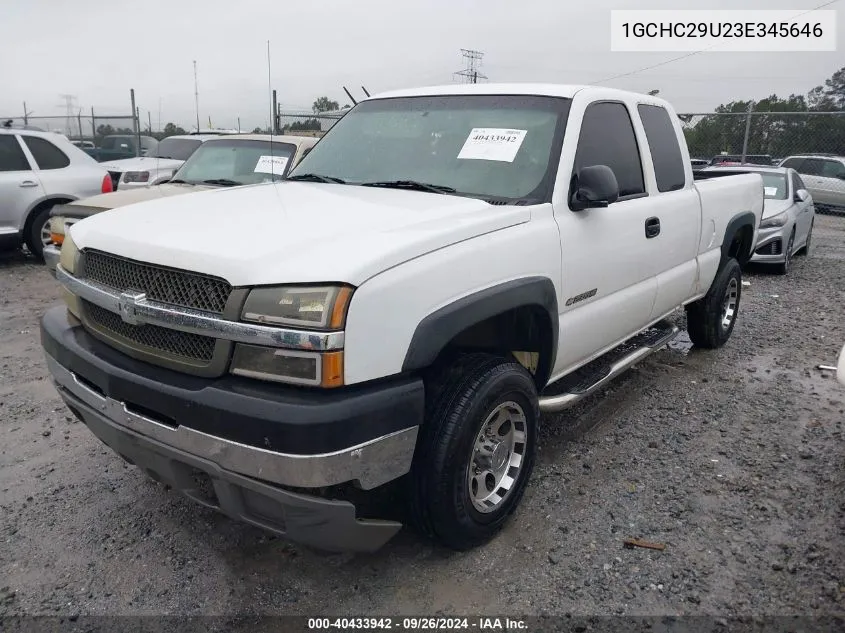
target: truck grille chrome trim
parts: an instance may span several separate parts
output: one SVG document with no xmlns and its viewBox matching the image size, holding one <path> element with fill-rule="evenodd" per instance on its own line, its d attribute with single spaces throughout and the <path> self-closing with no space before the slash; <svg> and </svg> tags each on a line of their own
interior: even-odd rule
<svg viewBox="0 0 845 633">
<path fill-rule="evenodd" d="M 227 320 L 208 312 L 172 306 L 143 298 L 133 298 L 90 280 L 74 277 L 57 264 L 56 271 L 56 280 L 71 293 L 89 302 L 116 314 L 131 312 L 131 319 L 138 324 L 148 324 L 188 333 L 245 343 L 290 349 L 317 351 L 341 350 L 344 346 L 344 332 L 321 332 L 273 327 Z"/>
<path fill-rule="evenodd" d="M 106 396 L 91 388 L 75 374 L 47 354 L 47 365 L 60 394 L 73 407 L 77 401 L 116 424 L 190 454 L 212 462 L 227 470 L 267 482 L 294 487 L 314 488 L 356 481 L 366 490 L 372 489 L 405 475 L 410 469 L 419 427 L 412 426 L 336 452 L 311 455 L 287 454 L 243 444 L 205 433 L 167 421 L 160 421 L 132 410 L 132 405 Z"/>
</svg>

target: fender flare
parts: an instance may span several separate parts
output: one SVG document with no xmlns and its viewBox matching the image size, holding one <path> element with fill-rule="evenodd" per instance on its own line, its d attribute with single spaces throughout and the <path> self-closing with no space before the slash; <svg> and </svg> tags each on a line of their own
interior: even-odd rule
<svg viewBox="0 0 845 633">
<path fill-rule="evenodd" d="M 439 309 L 425 317 L 416 327 L 404 359 L 402 371 L 411 371 L 423 369 L 431 365 L 450 340 L 464 330 L 487 319 L 512 309 L 527 306 L 537 306 L 546 312 L 550 320 L 552 332 L 551 351 L 547 361 L 537 368 L 537 379 L 544 384 L 555 362 L 559 333 L 558 301 L 554 285 L 550 278 L 537 276 L 508 281 L 471 294 Z"/>
<path fill-rule="evenodd" d="M 729 256 L 729 251 L 735 235 L 746 226 L 750 227 L 753 237 L 755 230 L 756 219 L 754 215 L 751 211 L 737 213 L 728 223 L 726 227 L 721 247 L 721 253 L 720 269 Z M 738 262 L 743 266 L 750 260 L 754 247 L 754 243 L 750 244 L 747 260 Z"/>
</svg>

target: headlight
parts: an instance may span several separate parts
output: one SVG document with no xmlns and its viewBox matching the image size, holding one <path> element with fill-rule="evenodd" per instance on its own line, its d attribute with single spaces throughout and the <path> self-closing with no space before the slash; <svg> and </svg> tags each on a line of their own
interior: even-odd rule
<svg viewBox="0 0 845 633">
<path fill-rule="evenodd" d="M 760 224 L 760 228 L 771 228 L 784 226 L 788 220 L 788 212 L 784 212 L 768 218 L 762 220 Z"/>
<path fill-rule="evenodd" d="M 61 216 L 55 216 L 50 219 L 50 225 L 51 239 L 54 244 L 61 246 L 63 243 L 65 236 L 65 218 Z"/>
<path fill-rule="evenodd" d="M 352 288 L 344 286 L 255 288 L 249 293 L 242 312 L 242 320 L 271 325 L 286 325 L 319 329 L 341 329 L 344 324 L 347 310 L 352 293 Z"/>
<path fill-rule="evenodd" d="M 79 255 L 78 249 L 72 238 L 72 234 L 68 231 L 60 250 L 60 264 L 63 269 L 70 274 L 74 274 Z M 62 294 L 69 312 L 80 320 L 81 311 L 79 298 L 62 286 Z"/>
<path fill-rule="evenodd" d="M 150 173 L 147 171 L 142 171 L 138 172 L 134 171 L 129 171 L 124 174 L 123 178 L 123 182 L 127 183 L 134 182 L 148 182 Z"/>
<path fill-rule="evenodd" d="M 267 325 L 292 326 L 321 330 L 337 330 L 343 328 L 353 289 L 347 286 L 290 286 L 280 287 L 256 288 L 250 291 L 242 311 L 241 320 L 256 322 Z M 319 352 L 283 349 L 236 343 L 231 365 L 231 373 L 248 377 L 286 383 L 323 387 L 337 387 L 344 385 L 343 364 L 343 351 Z"/>
<path fill-rule="evenodd" d="M 343 352 L 339 351 L 323 353 L 281 349 L 245 344 L 236 344 L 233 355 L 231 373 L 247 377 L 285 383 L 332 388 L 343 385 Z"/>
</svg>

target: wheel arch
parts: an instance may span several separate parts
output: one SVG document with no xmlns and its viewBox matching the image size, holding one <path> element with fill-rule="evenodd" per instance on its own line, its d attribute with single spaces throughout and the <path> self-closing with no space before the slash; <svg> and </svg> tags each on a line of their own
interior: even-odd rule
<svg viewBox="0 0 845 633">
<path fill-rule="evenodd" d="M 37 214 L 45 208 L 49 208 L 58 204 L 65 204 L 79 199 L 74 196 L 66 194 L 53 194 L 42 198 L 32 204 L 28 210 L 24 218 L 24 222 L 21 228 L 24 236 L 28 235 L 33 222 Z"/>
<path fill-rule="evenodd" d="M 736 215 L 727 223 L 721 248 L 722 252 L 720 264 L 720 269 L 728 259 L 735 258 L 743 268 L 750 260 L 753 254 L 756 218 L 752 212 L 748 211 Z"/>
<path fill-rule="evenodd" d="M 431 366 L 451 349 L 466 346 L 475 350 L 516 351 L 538 352 L 537 364 L 533 374 L 539 390 L 545 386 L 555 361 L 559 334 L 557 293 L 550 278 L 537 276 L 508 281 L 471 294 L 441 308 L 425 317 L 416 327 L 403 362 L 402 371 L 418 371 Z"/>
</svg>

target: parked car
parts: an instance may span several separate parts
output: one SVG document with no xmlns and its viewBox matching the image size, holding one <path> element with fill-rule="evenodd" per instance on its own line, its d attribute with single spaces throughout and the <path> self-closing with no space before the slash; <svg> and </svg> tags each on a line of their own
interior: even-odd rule
<svg viewBox="0 0 845 633">
<path fill-rule="evenodd" d="M 95 194 L 111 191 L 111 181 L 105 169 L 64 137 L 53 133 L 10 128 L 0 128 L 0 249 L 19 248 L 24 242 L 36 257 L 42 256 L 44 246 L 50 242 L 49 213 L 53 206 Z"/>
<path fill-rule="evenodd" d="M 776 265 L 779 272 L 784 275 L 788 272 L 793 255 L 802 252 L 809 255 L 815 214 L 813 200 L 799 174 L 793 169 L 781 167 L 746 166 L 710 167 L 699 173 L 705 175 L 730 173 L 758 173 L 762 176 L 765 197 L 764 210 L 751 262 Z"/>
<path fill-rule="evenodd" d="M 693 170 L 698 170 L 707 167 L 711 162 L 707 159 L 691 158 L 690 163 Z"/>
<path fill-rule="evenodd" d="M 94 149 L 95 145 L 92 141 L 76 140 L 69 141 L 75 146 L 80 148 L 84 150 L 89 149 Z"/>
<path fill-rule="evenodd" d="M 782 161 L 780 165 L 794 169 L 800 174 L 815 202 L 817 209 L 841 212 L 845 211 L 845 157 L 832 155 L 817 154 L 811 155 L 791 156 Z"/>
<path fill-rule="evenodd" d="M 206 190 L 261 182 L 283 178 L 316 142 L 315 138 L 291 136 L 244 135 L 207 138 L 178 170 L 169 181 L 141 188 L 125 189 L 106 195 L 99 195 L 53 207 L 51 214 L 51 244 L 44 249 L 44 257 L 52 273 L 59 259 L 60 247 L 64 240 L 67 228 L 78 221 L 104 211 L 144 201 Z M 272 163 L 265 159 L 270 156 L 274 157 Z"/>
<path fill-rule="evenodd" d="M 206 141 L 218 137 L 217 135 L 180 135 L 165 138 L 145 156 L 105 162 L 104 164 L 112 177 L 114 190 L 144 187 L 151 185 L 155 185 L 170 179 L 178 168 Z"/>
<path fill-rule="evenodd" d="M 731 164 L 734 165 L 740 165 L 747 164 L 772 166 L 772 157 L 767 155 L 746 154 L 744 162 L 742 155 L 733 155 L 723 154 L 713 157 L 710 161 L 710 165 L 714 166 Z"/>
<path fill-rule="evenodd" d="M 99 162 L 118 160 L 147 155 L 159 144 L 156 138 L 149 136 L 140 135 L 140 147 L 137 135 L 109 135 L 104 137 L 99 147 L 83 149 L 85 152 Z"/>
<path fill-rule="evenodd" d="M 159 199 L 88 218 L 69 228 L 56 271 L 67 304 L 46 312 L 40 325 L 47 363 L 60 395 L 96 436 L 147 474 L 232 517 L 326 550 L 375 550 L 393 536 L 401 524 L 370 513 L 358 518 L 353 499 L 407 475 L 411 516 L 422 531 L 455 550 L 479 545 L 497 533 L 516 509 L 530 477 L 537 450 L 539 413 L 563 411 L 672 339 L 679 329 L 665 318 L 685 305 L 688 336 L 700 348 L 718 348 L 729 340 L 741 306 L 741 265 L 750 259 L 764 203 L 760 174 L 728 175 L 695 183 L 680 122 L 670 104 L 656 97 L 592 86 L 483 84 L 396 91 L 359 102 L 337 122 L 283 181 Z"/>
</svg>

